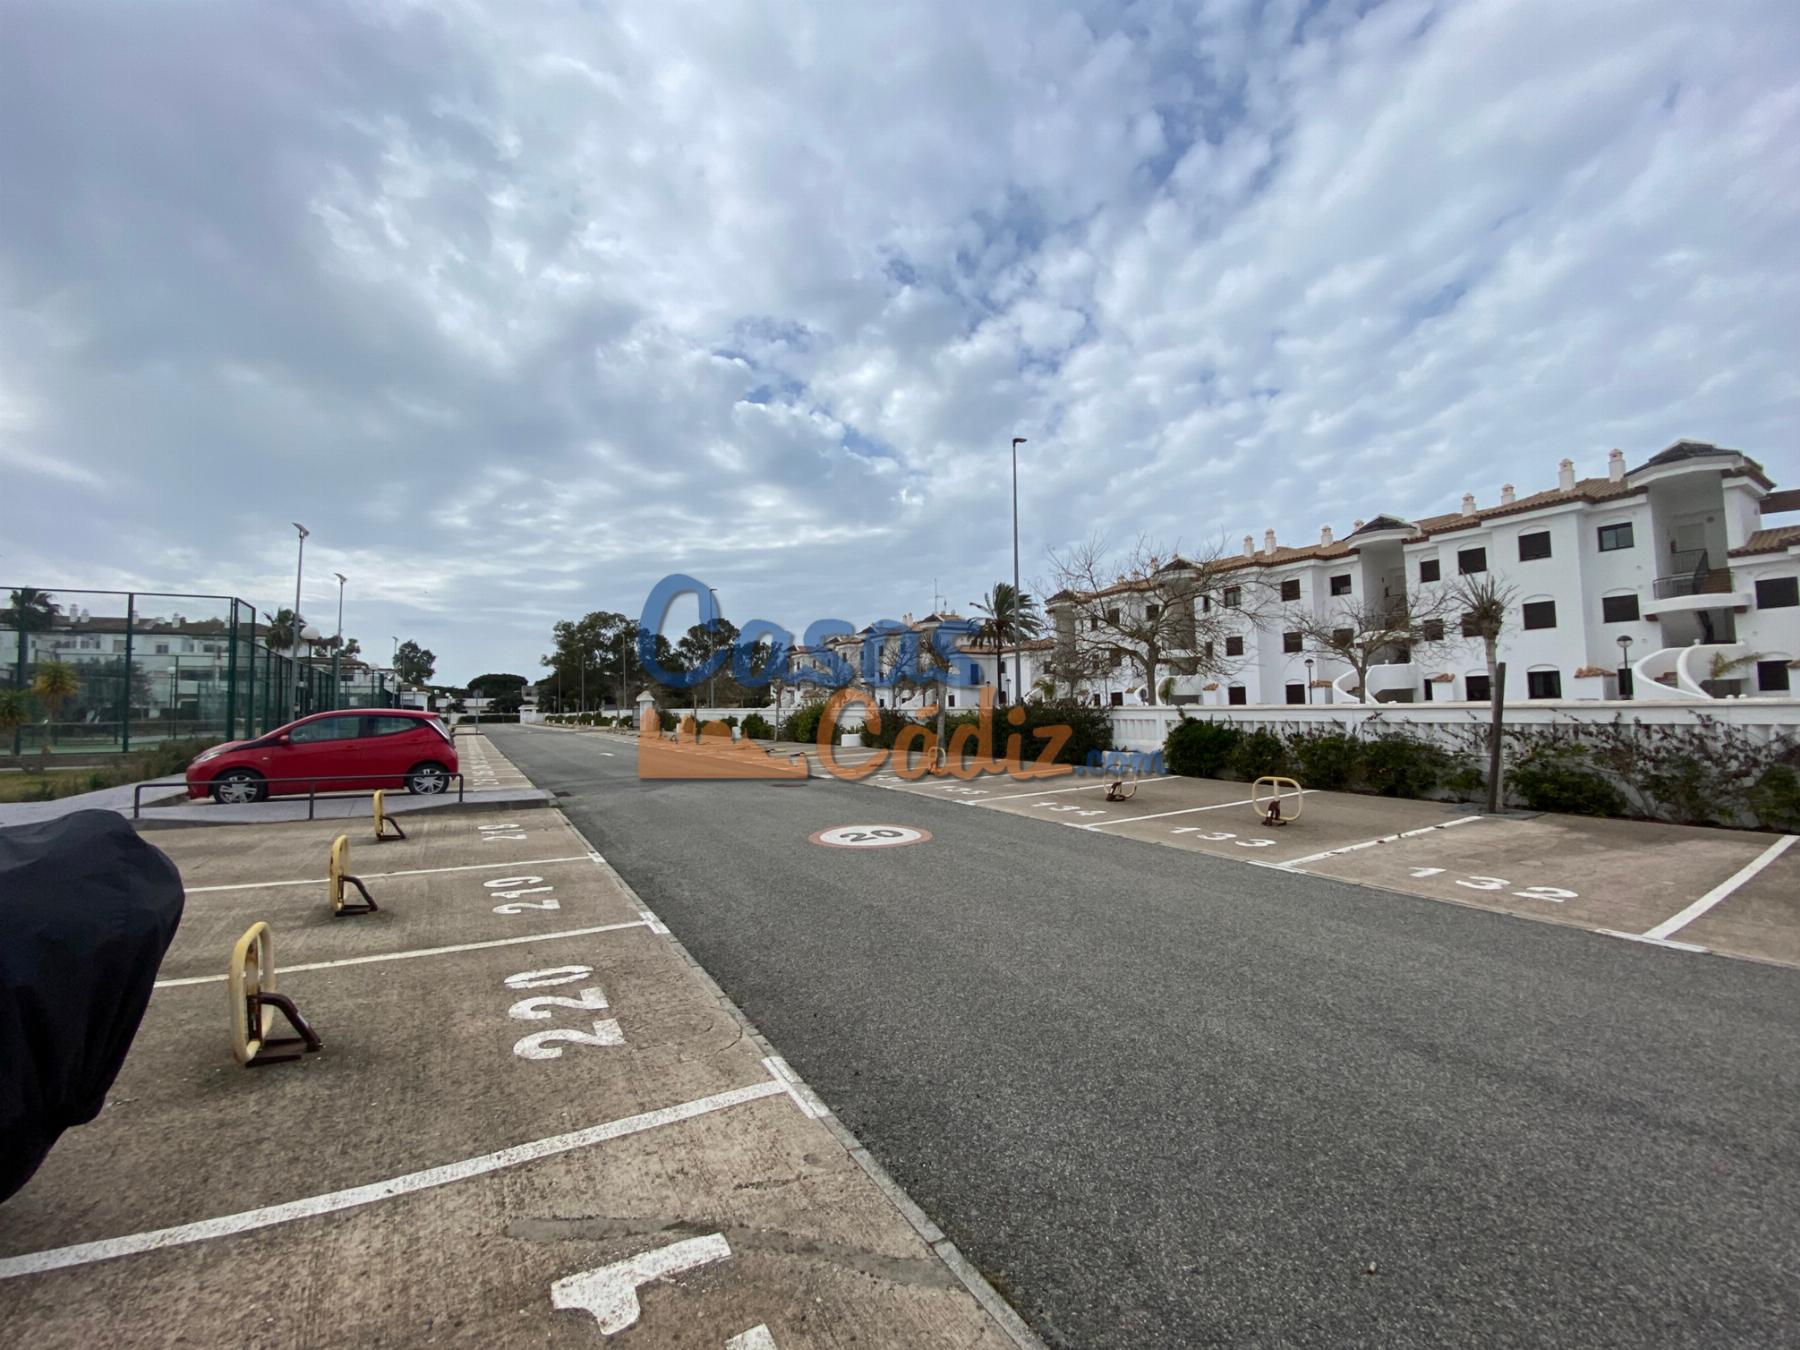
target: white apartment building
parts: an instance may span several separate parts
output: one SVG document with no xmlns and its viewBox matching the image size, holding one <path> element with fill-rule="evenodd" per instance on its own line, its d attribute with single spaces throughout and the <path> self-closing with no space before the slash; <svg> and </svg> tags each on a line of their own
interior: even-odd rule
<svg viewBox="0 0 1800 1350">
<path fill-rule="evenodd" d="M 1621 451 L 1612 451 L 1603 476 L 1577 479 L 1572 461 L 1563 459 L 1556 488 L 1520 497 L 1509 484 L 1484 508 L 1468 493 L 1457 512 L 1415 520 L 1384 513 L 1360 522 L 1340 541 L 1327 526 L 1316 544 L 1283 547 L 1268 530 L 1260 548 L 1246 535 L 1242 554 L 1222 562 L 1224 583 L 1200 602 L 1238 611 L 1203 674 L 1185 674 L 1178 654 L 1157 676 L 1171 675 L 1173 703 L 1260 705 L 1314 702 L 1486 701 L 1490 693 L 1482 642 L 1463 638 L 1453 616 L 1445 638 L 1388 650 L 1359 690 L 1354 669 L 1305 642 L 1293 626 L 1296 614 L 1328 617 L 1371 602 L 1429 611 L 1438 588 L 1458 573 L 1493 572 L 1514 593 L 1499 651 L 1506 668 L 1506 700 L 1621 698 L 1702 701 L 1717 697 L 1791 697 L 1800 655 L 1800 524 L 1768 524 L 1768 517 L 1800 510 L 1800 491 L 1778 491 L 1756 462 L 1738 451 L 1682 440 L 1629 471 Z M 1080 692 L 1095 701 L 1125 705 L 1160 701 L 1126 661 L 1107 676 L 1087 680 Z M 1059 643 L 1076 642 L 1075 609 L 1096 599 L 1063 594 L 1047 604 Z M 1155 588 L 1126 582 L 1099 595 L 1122 606 L 1149 604 Z"/>
</svg>

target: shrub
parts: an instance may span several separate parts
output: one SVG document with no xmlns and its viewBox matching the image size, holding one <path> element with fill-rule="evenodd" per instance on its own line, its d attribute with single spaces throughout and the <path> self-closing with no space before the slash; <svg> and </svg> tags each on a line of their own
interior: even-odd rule
<svg viewBox="0 0 1800 1350">
<path fill-rule="evenodd" d="M 1090 763 L 1113 749 L 1113 730 L 1110 710 L 1069 699 L 996 708 L 994 716 L 994 755 L 1004 759 L 1008 736 L 1021 734 L 1021 757 L 1029 766 L 1047 746 L 1036 734 L 1040 729 L 1060 725 L 1069 726 L 1071 735 L 1050 762 L 1080 766 Z M 1016 728 L 1008 718 L 1013 708 L 1022 708 L 1025 714 L 1023 724 Z"/>
<path fill-rule="evenodd" d="M 1800 777 L 1792 767 L 1777 763 L 1766 770 L 1747 794 L 1749 806 L 1764 828 L 1791 832 L 1800 831 Z"/>
<path fill-rule="evenodd" d="M 1599 816 L 1614 816 L 1626 813 L 1626 798 L 1608 778 L 1593 769 L 1584 746 L 1550 743 L 1531 749 L 1514 764 L 1508 778 L 1509 789 L 1530 809 Z"/>
<path fill-rule="evenodd" d="M 825 701 L 808 701 L 795 710 L 786 721 L 782 729 L 782 739 L 809 743 L 816 740 L 819 725 L 825 706 Z"/>
<path fill-rule="evenodd" d="M 741 727 L 743 738 L 769 740 L 774 738 L 774 730 L 770 723 L 758 713 L 750 713 L 744 717 Z"/>
<path fill-rule="evenodd" d="M 1308 734 L 1296 733 L 1288 739 L 1288 761 L 1305 788 L 1331 790 L 1343 788 L 1357 778 L 1361 770 L 1362 747 L 1359 742 L 1338 733 Z"/>
<path fill-rule="evenodd" d="M 1163 755 L 1169 772 L 1185 776 L 1221 777 L 1242 735 L 1238 729 L 1226 723 L 1184 718 L 1166 736 Z"/>
<path fill-rule="evenodd" d="M 1449 764 L 1449 756 L 1435 745 L 1403 735 L 1388 735 L 1365 742 L 1363 748 L 1363 765 L 1365 778 L 1370 788 L 1382 795 L 1397 797 L 1424 797 L 1439 784 Z"/>
<path fill-rule="evenodd" d="M 1229 765 L 1232 772 L 1243 779 L 1250 780 L 1281 772 L 1285 766 L 1284 747 L 1279 737 L 1265 729 L 1257 729 L 1242 736 L 1231 753 Z"/>
<path fill-rule="evenodd" d="M 1486 795 L 1486 775 L 1479 766 L 1463 760 L 1442 778 L 1441 785 L 1461 801 L 1484 800 Z"/>
</svg>

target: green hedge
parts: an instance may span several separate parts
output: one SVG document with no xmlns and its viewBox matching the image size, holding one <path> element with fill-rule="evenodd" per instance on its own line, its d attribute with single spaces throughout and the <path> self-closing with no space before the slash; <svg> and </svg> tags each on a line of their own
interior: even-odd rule
<svg viewBox="0 0 1800 1350">
<path fill-rule="evenodd" d="M 741 731 L 745 739 L 769 740 L 774 738 L 774 728 L 764 717 L 757 713 L 749 713 L 743 720 Z"/>
<path fill-rule="evenodd" d="M 1284 739 L 1268 729 L 1244 730 L 1227 722 L 1185 718 L 1168 733 L 1163 750 L 1169 772 L 1189 776 L 1251 780 L 1276 773 L 1295 777 L 1308 789 L 1359 791 L 1411 797 L 1426 796 L 1443 782 L 1455 764 L 1454 758 L 1431 743 L 1396 734 L 1361 741 L 1336 732 L 1294 733 Z"/>
</svg>

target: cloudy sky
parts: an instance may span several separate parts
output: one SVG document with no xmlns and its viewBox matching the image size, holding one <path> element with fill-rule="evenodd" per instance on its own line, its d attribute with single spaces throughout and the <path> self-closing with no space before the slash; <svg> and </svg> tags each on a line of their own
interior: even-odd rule
<svg viewBox="0 0 1800 1350">
<path fill-rule="evenodd" d="M 1416 515 L 1552 484 L 1560 457 L 1596 474 L 1615 445 L 1635 463 L 1683 435 L 1746 449 L 1789 486 L 1800 476 L 1800 8 L 1790 0 L 1242 0 L 841 2 L 154 3 L 0 0 L 0 583 L 233 592 L 269 607 L 292 599 L 293 519 L 309 524 L 307 608 L 331 628 L 337 570 L 351 576 L 347 625 L 374 652 L 407 635 L 438 652 L 441 680 L 502 668 L 535 675 L 553 620 L 598 607 L 636 612 L 656 578 L 680 569 L 711 584 L 733 621 L 879 617 L 967 602 L 1010 571 L 1007 439 L 1027 435 L 1021 489 L 1026 578 L 1045 578 L 1044 548 L 1099 532 L 1197 548 L 1269 527 L 1296 543 L 1382 509 Z"/>
</svg>

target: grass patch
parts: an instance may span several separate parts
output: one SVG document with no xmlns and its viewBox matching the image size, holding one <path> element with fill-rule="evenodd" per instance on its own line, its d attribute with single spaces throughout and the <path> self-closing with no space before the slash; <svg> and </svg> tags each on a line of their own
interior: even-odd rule
<svg viewBox="0 0 1800 1350">
<path fill-rule="evenodd" d="M 77 768 L 28 768 L 23 772 L 0 775 L 0 803 L 50 801 L 98 790 L 181 774 L 193 757 L 218 741 L 210 739 L 164 742 L 144 751 L 132 752 L 100 766 Z"/>
</svg>

